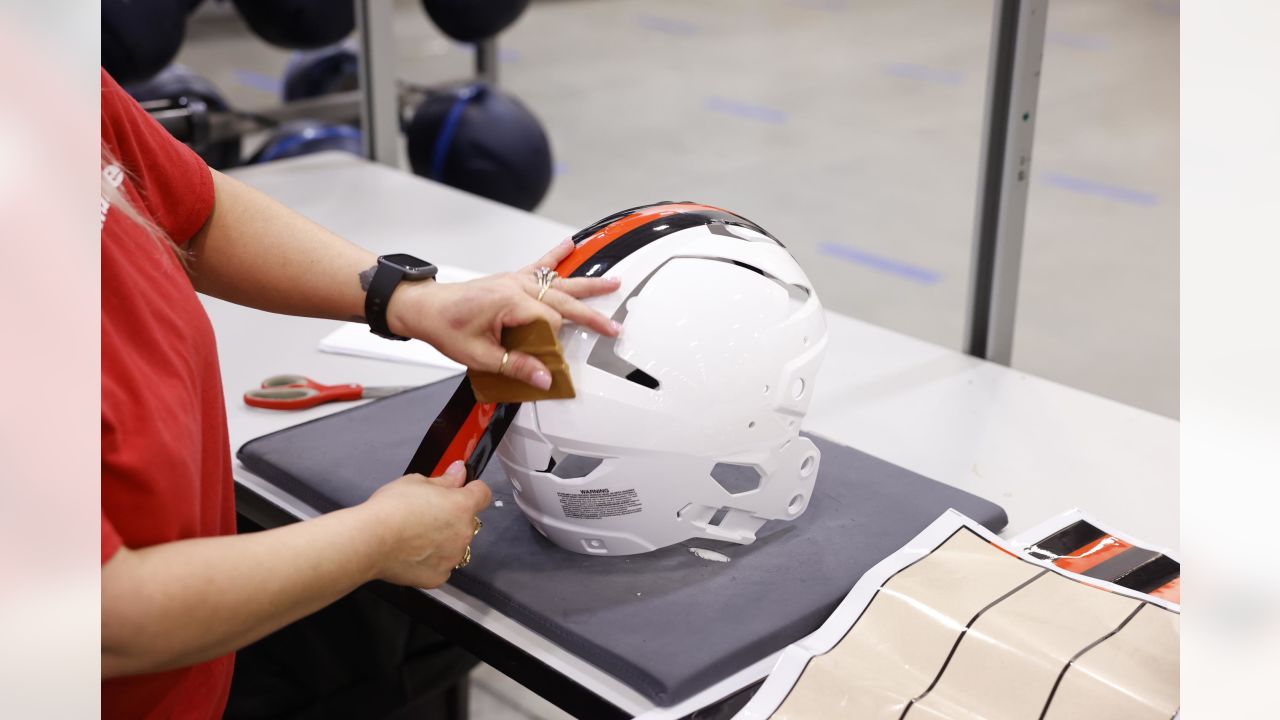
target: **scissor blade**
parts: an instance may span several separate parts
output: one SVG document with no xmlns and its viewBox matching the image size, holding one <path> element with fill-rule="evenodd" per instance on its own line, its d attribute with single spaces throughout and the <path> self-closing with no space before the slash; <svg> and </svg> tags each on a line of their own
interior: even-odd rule
<svg viewBox="0 0 1280 720">
<path fill-rule="evenodd" d="M 382 398 L 412 389 L 418 386 L 363 386 L 362 398 Z"/>
</svg>

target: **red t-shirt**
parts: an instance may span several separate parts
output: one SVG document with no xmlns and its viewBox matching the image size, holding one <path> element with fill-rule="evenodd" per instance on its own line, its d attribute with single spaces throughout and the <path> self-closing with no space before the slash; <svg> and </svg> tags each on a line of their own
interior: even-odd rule
<svg viewBox="0 0 1280 720">
<path fill-rule="evenodd" d="M 235 510 L 225 409 L 213 330 L 192 284 L 172 250 L 103 199 L 101 240 L 102 320 L 102 561 L 105 565 L 122 546 L 134 549 L 183 539 L 235 533 Z M 101 131 L 103 144 L 125 171 L 104 165 L 104 178 L 115 182 L 132 205 L 178 243 L 187 243 L 213 211 L 214 191 L 210 170 L 196 154 L 167 134 L 103 71 L 101 77 Z M 187 668 L 102 681 L 103 718 L 215 718 L 221 715 L 229 693 L 234 655 L 228 655 Z"/>
</svg>

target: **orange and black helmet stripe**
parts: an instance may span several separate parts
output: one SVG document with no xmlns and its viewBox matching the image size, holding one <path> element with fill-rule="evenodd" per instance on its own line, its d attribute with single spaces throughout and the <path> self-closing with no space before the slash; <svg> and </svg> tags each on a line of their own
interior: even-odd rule
<svg viewBox="0 0 1280 720">
<path fill-rule="evenodd" d="M 761 227 L 741 216 L 716 207 L 689 202 L 662 202 L 630 208 L 602 219 L 573 235 L 576 249 L 557 266 L 556 271 L 562 277 L 597 277 L 639 249 L 677 231 L 699 226 L 730 225 L 747 228 L 781 244 Z M 442 474 L 453 461 L 466 461 L 469 481 L 477 478 L 484 470 L 519 408 L 519 403 L 487 404 L 476 401 L 469 379 L 465 377 L 438 417 L 433 421 L 405 472 L 436 476 Z"/>
<path fill-rule="evenodd" d="M 711 206 L 688 202 L 664 202 L 630 209 L 601 220 L 576 234 L 573 238 L 577 247 L 555 270 L 563 277 L 580 276 L 594 277 L 602 275 L 611 267 L 637 250 L 661 238 L 684 229 L 706 225 L 731 225 L 748 228 L 781 245 L 776 239 L 761 227 L 739 215 Z"/>
</svg>

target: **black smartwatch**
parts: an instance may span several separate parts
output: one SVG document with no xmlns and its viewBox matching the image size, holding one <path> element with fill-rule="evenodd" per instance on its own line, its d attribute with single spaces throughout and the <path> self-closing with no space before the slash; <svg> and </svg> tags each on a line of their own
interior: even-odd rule
<svg viewBox="0 0 1280 720">
<path fill-rule="evenodd" d="M 389 327 L 386 314 L 392 294 L 402 280 L 423 280 L 435 278 L 439 269 L 433 264 L 408 254 L 399 253 L 378 257 L 378 264 L 367 291 L 365 301 L 365 317 L 372 333 L 385 338 L 397 340 L 409 339 L 392 333 Z"/>
</svg>

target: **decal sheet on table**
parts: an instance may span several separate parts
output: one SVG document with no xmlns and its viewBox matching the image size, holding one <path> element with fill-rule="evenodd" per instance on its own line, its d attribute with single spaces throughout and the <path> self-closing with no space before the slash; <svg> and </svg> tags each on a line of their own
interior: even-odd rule
<svg viewBox="0 0 1280 720">
<path fill-rule="evenodd" d="M 1167 720 L 1178 715 L 1179 605 L 1114 583 L 1065 571 L 1051 559 L 1018 552 L 961 514 L 949 510 L 905 547 L 869 571 L 818 631 L 787 648 L 762 688 L 737 717 L 741 720 L 802 720 L 834 718 L 933 720 L 1003 720 L 1089 718 L 1097 720 Z"/>
<path fill-rule="evenodd" d="M 1048 560 L 1063 570 L 1112 583 L 1175 603 L 1180 603 L 1180 564 L 1169 550 L 1149 546 L 1119 532 L 1108 529 L 1107 525 L 1079 510 L 1072 510 L 1026 531 L 1011 541 L 1014 546 L 1037 559 Z"/>
</svg>

